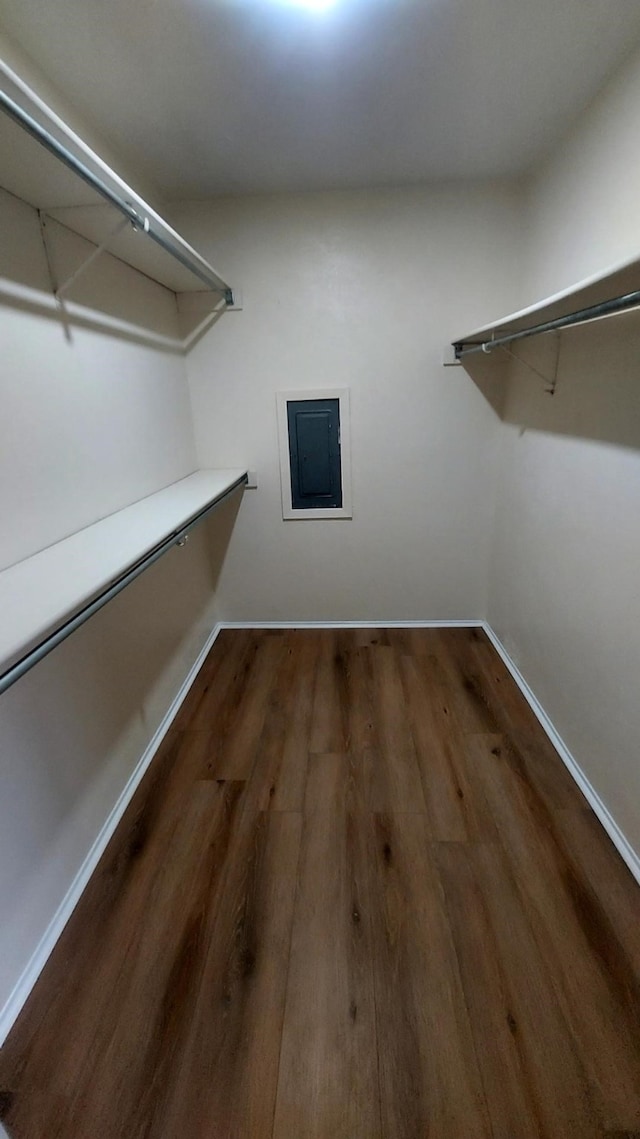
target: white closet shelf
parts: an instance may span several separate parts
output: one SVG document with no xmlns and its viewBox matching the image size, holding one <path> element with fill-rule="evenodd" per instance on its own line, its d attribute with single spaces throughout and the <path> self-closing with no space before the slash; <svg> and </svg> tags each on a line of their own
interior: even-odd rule
<svg viewBox="0 0 640 1139">
<path fill-rule="evenodd" d="M 455 340 L 453 346 L 458 361 L 475 351 L 491 354 L 493 342 L 503 338 L 507 341 L 554 330 L 538 326 L 561 322 L 560 327 L 574 326 L 592 320 L 637 308 L 640 304 L 640 259 L 636 257 L 613 266 L 535 304 L 477 329 Z"/>
<path fill-rule="evenodd" d="M 37 209 L 56 217 L 71 229 L 100 246 L 107 240 L 106 248 L 121 260 L 175 292 L 201 291 L 208 288 L 232 303 L 231 288 L 215 269 L 194 249 L 126 182 L 59 117 L 7 64 L 0 60 L 0 122 L 0 186 Z M 121 216 L 125 227 L 113 238 L 114 227 Z"/>
<path fill-rule="evenodd" d="M 24 560 L 0 572 L 0 693 L 107 601 L 175 544 L 206 514 L 247 482 L 246 469 L 214 469 L 198 471 L 85 528 Z"/>
</svg>

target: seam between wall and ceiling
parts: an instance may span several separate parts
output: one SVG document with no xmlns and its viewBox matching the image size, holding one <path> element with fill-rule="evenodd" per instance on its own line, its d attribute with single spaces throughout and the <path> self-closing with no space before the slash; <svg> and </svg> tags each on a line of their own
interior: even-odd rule
<svg viewBox="0 0 640 1139">
<path fill-rule="evenodd" d="M 524 677 L 487 621 L 474 619 L 470 620 L 398 621 L 280 621 L 219 621 L 212 629 L 166 713 L 100 830 L 68 890 L 0 1013 L 0 1048 L 6 1039 L 84 891 L 134 795 L 195 680 L 210 650 L 222 629 L 345 629 L 368 628 L 481 628 L 502 660 L 544 731 L 635 879 L 640 883 L 640 855 L 631 845 L 560 735 Z"/>
</svg>

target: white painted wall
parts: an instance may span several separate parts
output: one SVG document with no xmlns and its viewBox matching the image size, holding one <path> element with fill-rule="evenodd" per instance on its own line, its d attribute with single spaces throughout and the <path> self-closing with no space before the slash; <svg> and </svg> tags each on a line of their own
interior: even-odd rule
<svg viewBox="0 0 640 1139">
<path fill-rule="evenodd" d="M 603 88 L 569 134 L 535 173 L 528 185 L 528 240 L 524 259 L 525 275 L 524 286 L 526 303 L 530 303 L 637 254 L 640 249 L 640 212 L 638 208 L 638 187 L 640 183 L 640 150 L 637 145 L 638 111 L 640 104 L 640 52 L 636 51 L 619 73 Z"/>
<path fill-rule="evenodd" d="M 519 228 L 519 198 L 505 186 L 493 185 L 225 199 L 175 207 L 180 230 L 207 255 L 214 251 L 243 293 L 244 311 L 231 314 L 192 350 L 187 360 L 200 464 L 232 462 L 240 453 L 259 474 L 259 490 L 247 492 L 223 569 L 219 589 L 220 610 L 227 619 L 371 619 L 474 618 L 484 613 L 493 495 L 493 470 L 499 420 L 461 370 L 442 368 L 442 346 L 465 325 L 472 327 L 513 304 Z M 351 391 L 353 520 L 282 521 L 275 396 L 278 390 L 349 387 Z"/>
<path fill-rule="evenodd" d="M 640 522 L 640 389 L 637 363 L 640 356 L 640 325 L 637 316 L 625 316 L 563 334 L 558 393 L 550 400 L 534 375 L 513 374 L 507 399 L 502 462 L 492 560 L 489 618 L 586 775 L 635 850 L 640 853 Z M 538 299 L 614 262 L 640 254 L 640 162 L 637 145 L 637 126 L 640 114 L 640 56 L 636 56 L 589 110 L 530 186 L 527 300 Z"/>
<path fill-rule="evenodd" d="M 14 284 L 28 285 L 46 300 L 50 289 L 36 211 L 0 190 L 0 241 L 2 250 L 0 296 L 2 300 L 0 394 L 2 413 L 0 420 L 0 513 L 4 521 L 0 534 L 0 569 L 193 471 L 196 461 L 183 357 L 93 329 L 71 326 L 69 340 L 54 308 L 44 316 L 36 304 L 25 302 Z M 169 336 L 176 333 L 177 315 L 174 295 L 112 259 L 104 258 L 73 296 L 86 301 L 100 277 L 108 287 L 113 309 L 134 320 L 138 305 L 147 321 Z M 67 241 L 80 261 L 86 242 Z"/>
<path fill-rule="evenodd" d="M 83 325 L 71 324 L 69 340 L 51 307 L 45 258 L 34 210 L 0 192 L 0 568 L 194 471 L 196 460 L 184 359 L 155 347 L 154 333 L 175 334 L 177 327 L 175 296 L 109 257 L 101 259 L 72 296 L 91 308 Z M 184 550 L 171 552 L 0 698 L 0 1037 L 9 1024 L 2 1012 L 100 831 L 212 629 L 215 579 L 204 526 Z M 77 263 L 87 250 L 84 242 L 52 228 L 54 251 L 59 265 Z M 141 323 L 141 334 L 129 338 L 104 331 L 104 312 Z"/>
</svg>

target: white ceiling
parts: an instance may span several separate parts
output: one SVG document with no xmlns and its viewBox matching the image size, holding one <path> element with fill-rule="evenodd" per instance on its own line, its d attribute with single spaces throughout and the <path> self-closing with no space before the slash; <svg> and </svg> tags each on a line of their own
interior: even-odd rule
<svg viewBox="0 0 640 1139">
<path fill-rule="evenodd" d="M 288 0 L 31 0 L 0 0 L 2 25 L 84 115 L 171 198 L 205 197 L 226 192 L 399 184 L 427 179 L 515 176 L 525 172 L 558 139 L 640 38 L 640 3 L 636 0 L 339 0 L 325 12 L 301 10 Z"/>
</svg>

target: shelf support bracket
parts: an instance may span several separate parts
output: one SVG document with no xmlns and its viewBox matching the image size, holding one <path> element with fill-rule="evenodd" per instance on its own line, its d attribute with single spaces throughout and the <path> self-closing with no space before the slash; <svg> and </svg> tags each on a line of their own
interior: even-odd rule
<svg viewBox="0 0 640 1139">
<path fill-rule="evenodd" d="M 522 357 L 518 355 L 505 345 L 499 345 L 500 349 L 510 357 L 533 373 L 545 383 L 545 394 L 552 396 L 554 395 L 557 387 L 560 353 L 561 339 L 559 331 L 554 332 L 556 343 L 556 351 L 553 377 L 548 376 Z"/>
<path fill-rule="evenodd" d="M 188 351 L 201 337 L 207 329 L 215 323 L 226 310 L 228 304 L 221 298 L 213 308 L 183 340 L 183 350 Z"/>
<path fill-rule="evenodd" d="M 57 296 L 57 279 L 54 270 L 46 232 L 46 214 L 39 208 L 38 215 L 40 233 L 45 255 L 48 276 L 51 289 L 53 295 Z"/>
<path fill-rule="evenodd" d="M 54 289 L 54 295 L 59 299 L 77 280 L 98 257 L 108 250 L 108 247 L 115 238 L 124 228 L 132 223 L 126 218 L 120 218 L 117 224 L 109 233 L 102 243 L 94 249 L 91 253 L 68 278 Z"/>
<path fill-rule="evenodd" d="M 65 339 L 70 343 L 72 339 L 71 329 L 66 310 L 61 296 L 59 295 L 57 285 L 57 278 L 54 270 L 52 258 L 47 236 L 47 224 L 46 214 L 39 208 L 38 215 L 40 233 L 45 255 L 47 270 L 51 291 L 55 299 L 60 315 L 63 327 Z"/>
</svg>

